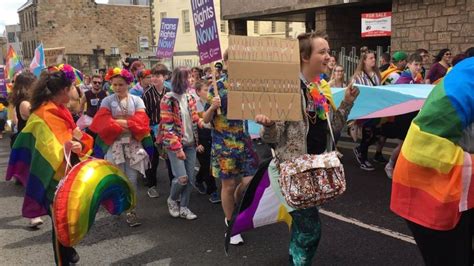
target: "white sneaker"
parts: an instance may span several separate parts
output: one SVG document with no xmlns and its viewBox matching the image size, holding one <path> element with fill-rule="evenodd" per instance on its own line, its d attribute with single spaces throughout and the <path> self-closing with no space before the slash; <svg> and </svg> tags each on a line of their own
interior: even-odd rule
<svg viewBox="0 0 474 266">
<path fill-rule="evenodd" d="M 388 178 L 391 179 L 392 179 L 394 169 L 393 168 L 392 164 L 388 163 L 387 163 L 384 169 Z"/>
<path fill-rule="evenodd" d="M 180 215 L 180 209 L 178 203 L 175 201 L 171 200 L 171 198 L 168 198 L 167 201 L 167 203 L 170 215 L 175 218 L 179 217 Z"/>
<path fill-rule="evenodd" d="M 31 228 L 35 228 L 43 224 L 43 219 L 42 221 L 41 217 L 38 217 L 30 219 L 29 227 Z"/>
<path fill-rule="evenodd" d="M 189 220 L 193 220 L 197 218 L 197 215 L 196 215 L 190 211 L 187 207 L 181 207 L 180 209 L 179 216 L 182 218 Z"/>
<path fill-rule="evenodd" d="M 159 196 L 159 195 L 158 191 L 157 191 L 155 186 L 151 187 L 150 187 L 147 192 L 147 193 L 150 198 L 158 198 Z"/>
<path fill-rule="evenodd" d="M 240 245 L 244 243 L 242 236 L 240 234 L 236 234 L 238 235 L 235 235 L 230 238 L 230 242 L 229 243 L 233 245 Z M 226 227 L 228 227 L 228 223 L 227 219 L 225 219 L 225 223 Z M 225 236 L 226 238 L 226 233 Z"/>
<path fill-rule="evenodd" d="M 235 235 L 230 238 L 230 242 L 229 243 L 233 245 L 240 245 L 244 243 L 243 239 L 240 234 L 236 234 L 238 235 Z"/>
</svg>

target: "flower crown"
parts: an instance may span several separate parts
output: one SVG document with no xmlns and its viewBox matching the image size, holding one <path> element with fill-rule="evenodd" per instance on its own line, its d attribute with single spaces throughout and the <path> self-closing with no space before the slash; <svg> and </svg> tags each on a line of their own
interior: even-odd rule
<svg viewBox="0 0 474 266">
<path fill-rule="evenodd" d="M 144 78 L 151 75 L 151 70 L 147 69 L 142 69 L 144 70 L 140 70 L 137 75 L 138 78 Z"/>
<path fill-rule="evenodd" d="M 106 76 L 105 75 L 105 80 L 108 81 L 117 76 L 121 76 L 126 82 L 128 84 L 132 83 L 134 79 L 132 75 L 129 71 L 125 69 L 116 68 L 112 68 L 108 70 Z"/>
<path fill-rule="evenodd" d="M 83 78 L 83 76 L 81 72 L 70 65 L 68 64 L 61 64 L 57 66 L 52 66 L 48 68 L 49 73 L 50 72 L 55 72 L 59 71 L 63 72 L 67 80 L 68 80 L 77 85 L 81 83 Z"/>
</svg>

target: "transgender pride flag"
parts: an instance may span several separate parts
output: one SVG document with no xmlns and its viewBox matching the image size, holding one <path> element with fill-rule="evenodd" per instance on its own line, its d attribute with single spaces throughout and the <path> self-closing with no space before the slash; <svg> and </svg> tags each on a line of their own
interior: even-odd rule
<svg viewBox="0 0 474 266">
<path fill-rule="evenodd" d="M 44 50 L 42 42 L 35 50 L 35 54 L 33 59 L 30 65 L 30 71 L 37 77 L 39 77 L 41 73 L 42 69 L 46 68 Z"/>
</svg>

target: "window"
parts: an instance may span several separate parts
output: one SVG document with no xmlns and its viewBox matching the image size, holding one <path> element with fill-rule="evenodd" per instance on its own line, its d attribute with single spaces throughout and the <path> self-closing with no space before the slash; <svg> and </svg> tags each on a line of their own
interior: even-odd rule
<svg viewBox="0 0 474 266">
<path fill-rule="evenodd" d="M 183 32 L 186 33 L 190 32 L 190 25 L 189 10 L 183 10 L 182 13 L 183 28 Z"/>
<path fill-rule="evenodd" d="M 254 21 L 254 33 L 257 34 L 259 33 L 259 22 L 258 21 Z"/>
<path fill-rule="evenodd" d="M 221 31 L 222 33 L 226 33 L 227 31 L 227 24 L 225 20 L 221 20 L 220 25 Z"/>
<path fill-rule="evenodd" d="M 167 17 L 167 12 L 160 12 L 160 24 L 161 22 L 162 19 Z"/>
<path fill-rule="evenodd" d="M 8 43 L 14 43 L 15 41 L 15 32 L 8 32 L 7 35 Z"/>
<path fill-rule="evenodd" d="M 276 22 L 272 21 L 271 24 L 271 32 L 274 33 L 276 32 Z"/>
</svg>

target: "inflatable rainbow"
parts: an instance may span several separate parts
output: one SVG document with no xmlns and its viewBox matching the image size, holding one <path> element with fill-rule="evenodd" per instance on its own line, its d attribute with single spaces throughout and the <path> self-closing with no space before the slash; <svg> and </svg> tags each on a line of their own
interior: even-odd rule
<svg viewBox="0 0 474 266">
<path fill-rule="evenodd" d="M 53 204 L 53 217 L 58 240 L 65 246 L 74 246 L 82 240 L 94 223 L 96 214 L 100 205 L 104 206 L 111 215 L 119 215 L 123 212 L 134 208 L 136 204 L 136 197 L 134 189 L 128 179 L 121 170 L 106 160 L 96 159 L 90 159 L 82 162 L 73 167 L 69 173 L 60 183 L 56 192 Z"/>
</svg>

